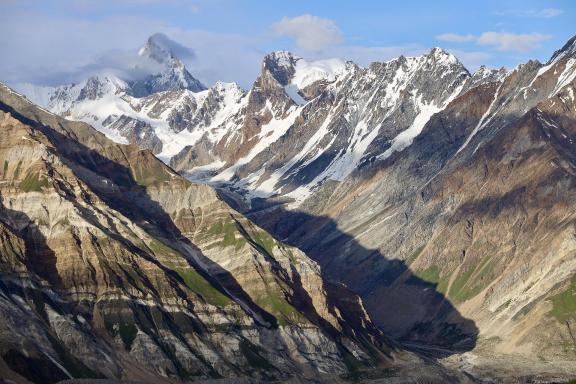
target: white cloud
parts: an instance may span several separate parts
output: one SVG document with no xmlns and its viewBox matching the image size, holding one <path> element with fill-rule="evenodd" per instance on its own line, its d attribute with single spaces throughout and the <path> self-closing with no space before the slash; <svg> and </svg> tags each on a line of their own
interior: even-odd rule
<svg viewBox="0 0 576 384">
<path fill-rule="evenodd" d="M 446 34 L 437 35 L 436 38 L 437 40 L 451 42 L 459 42 L 457 43 L 475 41 L 477 37 L 471 34 L 463 35 L 452 33 L 444 33 Z"/>
<path fill-rule="evenodd" d="M 341 43 L 342 39 L 342 35 L 337 25 L 334 20 L 322 18 L 307 14 L 294 17 L 285 17 L 271 26 L 278 36 L 286 36 L 295 39 L 297 47 L 306 51 L 315 52 L 321 51 L 327 48 Z"/>
<path fill-rule="evenodd" d="M 564 13 L 564 11 L 560 9 L 550 8 L 546 8 L 548 9 L 544 9 L 536 13 L 537 16 L 540 17 L 549 18 L 558 16 Z"/>
<path fill-rule="evenodd" d="M 137 51 L 153 33 L 162 32 L 185 47 L 191 47 L 195 55 L 184 55 L 179 51 L 191 73 L 206 84 L 211 86 L 216 80 L 229 81 L 237 81 L 242 87 L 249 87 L 257 75 L 264 52 L 255 49 L 264 38 L 230 33 L 219 33 L 195 29 L 188 29 L 175 27 L 153 18 L 137 17 L 120 17 L 95 20 L 47 17 L 41 14 L 13 12 L 9 14 L 0 12 L 0 36 L 11 36 L 0 40 L 0 51 L 4 53 L 3 60 L 0 60 L 0 81 L 12 84 L 27 82 L 43 85 L 57 85 L 80 81 L 90 74 L 106 72 L 120 73 L 134 64 L 137 59 Z"/>
<path fill-rule="evenodd" d="M 550 39 L 552 36 L 538 33 L 518 34 L 503 32 L 484 32 L 478 37 L 477 42 L 480 45 L 484 45 L 495 46 L 496 49 L 500 51 L 508 51 L 527 52 L 535 49 L 539 47 L 539 43 Z"/>
<path fill-rule="evenodd" d="M 539 43 L 550 39 L 553 36 L 537 33 L 520 34 L 505 32 L 485 32 L 478 36 L 469 34 L 465 35 L 450 33 L 443 34 L 436 36 L 437 40 L 459 43 L 470 42 L 474 42 L 479 45 L 488 46 L 493 46 L 496 50 L 503 51 L 507 51 L 526 52 L 531 51 L 539 47 Z"/>
<path fill-rule="evenodd" d="M 539 18 L 551 18 L 556 17 L 564 13 L 563 9 L 551 8 L 544 8 L 546 9 L 533 10 L 535 9 L 529 10 L 518 10 L 520 9 L 503 11 L 496 12 L 497 15 L 504 16 L 526 17 Z"/>
</svg>

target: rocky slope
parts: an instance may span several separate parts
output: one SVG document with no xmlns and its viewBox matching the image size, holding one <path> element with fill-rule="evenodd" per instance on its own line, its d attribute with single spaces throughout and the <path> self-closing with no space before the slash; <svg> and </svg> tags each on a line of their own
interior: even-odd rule
<svg viewBox="0 0 576 384">
<path fill-rule="evenodd" d="M 68 121 L 37 107 L 2 84 L 0 88 L 0 162 L 3 166 L 0 183 L 0 319 L 0 376 L 18 382 L 52 383 L 67 378 L 106 378 L 152 382 L 169 382 L 184 379 L 249 376 L 270 380 L 292 376 L 311 377 L 320 373 L 335 375 L 373 366 L 394 366 L 402 362 L 418 362 L 411 354 L 399 351 L 372 323 L 358 298 L 343 286 L 322 280 L 319 266 L 302 252 L 279 241 L 222 202 L 211 187 L 189 183 L 153 156 L 149 151 L 114 143 L 84 123 Z"/>
<path fill-rule="evenodd" d="M 250 217 L 284 241 L 297 246 L 318 261 L 329 278 L 344 282 L 364 298 L 368 310 L 381 328 L 415 348 L 434 345 L 445 353 L 474 347 L 477 353 L 511 355 L 558 364 L 557 371 L 574 375 L 576 304 L 574 297 L 574 277 L 576 273 L 576 250 L 574 220 L 574 146 L 576 69 L 575 42 L 573 38 L 545 64 L 532 61 L 509 71 L 482 71 L 472 76 L 463 75 L 462 89 L 426 122 L 409 146 L 394 147 L 398 137 L 411 130 L 419 119 L 413 119 L 410 127 L 391 140 L 380 131 L 372 143 L 387 143 L 371 156 L 370 149 L 364 152 L 367 160 L 341 181 L 325 182 L 296 207 L 255 204 L 249 205 L 236 196 L 235 201 L 250 213 Z M 433 284 L 434 291 L 414 280 L 414 276 Z M 474 327 L 462 322 L 462 318 L 473 320 Z"/>
<path fill-rule="evenodd" d="M 576 269 L 573 218 L 573 166 L 574 88 L 576 73 L 575 39 L 571 40 L 544 65 L 533 60 L 510 71 L 481 69 L 472 75 L 452 56 L 436 48 L 424 56 L 374 64 L 365 69 L 343 62 L 339 69 L 323 72 L 309 85 L 298 81 L 311 65 L 299 65 L 302 60 L 284 52 L 268 55 L 242 114 L 246 119 L 235 130 L 211 147 L 209 143 L 187 149 L 192 155 L 208 148 L 218 168 L 196 167 L 188 176 L 214 184 L 234 204 L 283 241 L 299 247 L 320 263 L 330 280 L 343 282 L 361 295 L 377 324 L 390 334 L 417 348 L 432 344 L 448 353 L 473 349 L 479 352 L 511 354 L 551 361 L 575 360 L 573 279 Z M 171 162 L 178 169 L 187 169 L 186 156 L 178 155 Z M 304 105 L 285 87 L 295 84 Z"/>
</svg>

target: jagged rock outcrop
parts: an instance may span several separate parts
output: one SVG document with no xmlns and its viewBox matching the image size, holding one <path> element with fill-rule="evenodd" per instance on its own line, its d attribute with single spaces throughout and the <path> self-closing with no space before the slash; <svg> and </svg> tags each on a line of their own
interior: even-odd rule
<svg viewBox="0 0 576 384">
<path fill-rule="evenodd" d="M 156 134 L 155 131 L 150 124 L 140 120 L 132 118 L 126 115 L 122 115 L 111 123 L 105 125 L 110 129 L 116 131 L 129 142 L 134 144 L 143 149 L 150 149 L 155 155 L 162 151 L 163 144 Z"/>
</svg>

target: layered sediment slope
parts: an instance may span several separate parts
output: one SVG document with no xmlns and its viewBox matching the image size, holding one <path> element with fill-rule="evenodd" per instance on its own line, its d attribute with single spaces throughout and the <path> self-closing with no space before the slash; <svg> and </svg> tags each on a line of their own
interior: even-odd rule
<svg viewBox="0 0 576 384">
<path fill-rule="evenodd" d="M 321 277 L 320 268 L 302 252 L 279 241 L 222 202 L 211 187 L 189 183 L 152 155 L 151 151 L 114 143 L 85 123 L 67 121 L 36 106 L 4 86 L 0 86 L 0 161 L 3 165 L 0 184 L 1 205 L 0 210 L 0 369 L 3 377 L 19 382 L 49 383 L 68 378 L 97 377 L 152 382 L 200 378 L 251 376 L 271 380 L 295 375 L 305 377 L 322 373 L 338 375 L 366 367 L 388 365 L 414 358 L 398 350 L 376 329 L 364 310 L 360 299 L 342 285 L 327 283 Z"/>
</svg>

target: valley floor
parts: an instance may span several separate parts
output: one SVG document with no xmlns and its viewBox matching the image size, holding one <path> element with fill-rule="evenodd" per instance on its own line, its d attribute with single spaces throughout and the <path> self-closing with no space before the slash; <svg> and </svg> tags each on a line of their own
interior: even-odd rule
<svg viewBox="0 0 576 384">
<path fill-rule="evenodd" d="M 391 368 L 385 368 L 362 371 L 352 375 L 340 376 L 321 374 L 310 377 L 297 377 L 273 382 L 280 384 L 347 384 L 351 383 L 374 384 L 414 384 L 419 383 L 434 384 L 457 383 L 502 383 L 506 384 L 519 383 L 574 383 L 574 370 L 573 361 L 560 360 L 552 362 L 539 361 L 522 359 L 515 356 L 483 356 L 473 352 L 468 352 L 463 354 L 456 354 L 436 361 L 432 358 L 424 365 L 420 362 L 408 363 Z M 270 383 L 270 381 L 250 378 L 229 378 L 194 381 L 194 384 L 259 384 Z M 62 381 L 58 384 L 119 384 L 119 381 L 110 380 L 76 379 Z M 426 349 L 430 352 L 433 348 L 427 347 L 421 347 L 422 351 Z M 138 382 L 131 382 L 130 384 L 145 384 Z M 414 350 L 417 346 L 411 346 Z"/>
<path fill-rule="evenodd" d="M 473 352 L 468 352 L 463 354 L 451 356 L 440 361 L 443 365 L 452 370 L 462 372 L 474 378 L 479 382 L 494 383 L 574 383 L 575 373 L 574 361 L 561 360 L 549 361 L 526 360 L 515 356 L 485 356 L 477 354 Z"/>
</svg>

